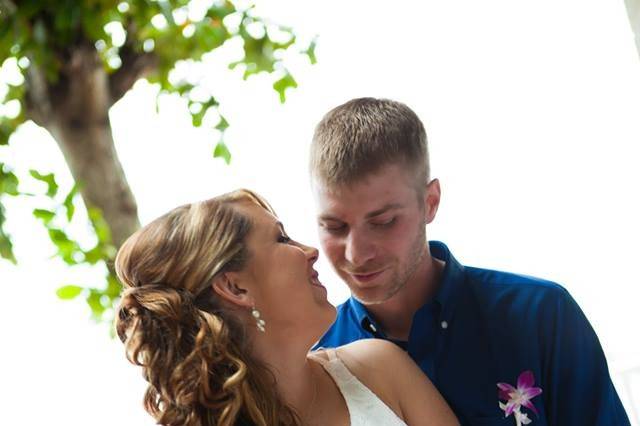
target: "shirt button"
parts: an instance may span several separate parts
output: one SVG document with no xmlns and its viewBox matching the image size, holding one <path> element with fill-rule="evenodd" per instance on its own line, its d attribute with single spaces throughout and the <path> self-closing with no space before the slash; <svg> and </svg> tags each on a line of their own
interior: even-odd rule
<svg viewBox="0 0 640 426">
<path fill-rule="evenodd" d="M 448 327 L 448 323 L 446 321 L 442 321 L 441 324 L 441 328 L 443 329 L 447 329 Z"/>
</svg>

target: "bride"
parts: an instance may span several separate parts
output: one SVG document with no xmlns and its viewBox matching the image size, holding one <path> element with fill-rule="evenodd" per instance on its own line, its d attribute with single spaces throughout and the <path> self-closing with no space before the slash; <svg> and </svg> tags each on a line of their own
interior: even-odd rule
<svg viewBox="0 0 640 426">
<path fill-rule="evenodd" d="M 268 203 L 252 191 L 240 190 L 205 201 L 181 206 L 158 218 L 131 236 L 119 250 L 116 260 L 116 271 L 125 288 L 117 314 L 116 327 L 130 361 L 140 366 L 149 385 L 144 400 L 145 409 L 162 425 L 172 426 L 255 425 L 453 425 L 458 423 L 449 407 L 428 379 L 403 351 L 391 343 L 380 340 L 363 340 L 332 350 L 308 351 L 335 319 L 335 308 L 327 301 L 326 293 L 313 266 L 318 258 L 318 250 L 290 239 Z"/>
</svg>

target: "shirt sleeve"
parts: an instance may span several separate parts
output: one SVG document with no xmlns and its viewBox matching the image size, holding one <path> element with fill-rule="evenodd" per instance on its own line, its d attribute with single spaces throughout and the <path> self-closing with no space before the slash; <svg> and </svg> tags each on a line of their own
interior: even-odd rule
<svg viewBox="0 0 640 426">
<path fill-rule="evenodd" d="M 541 319 L 551 327 L 540 327 L 547 330 L 547 353 L 544 370 L 546 384 L 543 388 L 543 395 L 547 409 L 548 424 L 554 425 L 609 426 L 624 426 L 631 425 L 611 380 L 605 356 L 597 336 L 579 306 L 566 290 L 562 289 L 556 295 L 556 300 L 550 305 L 555 307 L 555 312 L 547 311 L 548 317 Z"/>
</svg>

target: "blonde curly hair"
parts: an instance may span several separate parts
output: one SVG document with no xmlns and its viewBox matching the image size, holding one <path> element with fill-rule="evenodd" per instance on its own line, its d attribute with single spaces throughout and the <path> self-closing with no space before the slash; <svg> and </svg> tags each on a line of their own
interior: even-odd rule
<svg viewBox="0 0 640 426">
<path fill-rule="evenodd" d="M 281 400 L 275 391 L 275 378 L 268 368 L 251 355 L 250 342 L 244 328 L 238 318 L 222 306 L 212 289 L 212 279 L 222 272 L 242 270 L 251 255 L 245 243 L 251 227 L 250 221 L 233 206 L 240 201 L 253 202 L 272 212 L 271 207 L 258 195 L 248 190 L 240 190 L 208 200 L 178 207 L 155 220 L 129 237 L 119 250 L 115 262 L 116 272 L 124 287 L 116 319 L 117 334 L 124 343 L 127 357 L 134 364 L 142 367 L 144 377 L 149 383 L 144 400 L 145 409 L 163 426 L 296 425 L 300 423 L 297 414 Z"/>
</svg>

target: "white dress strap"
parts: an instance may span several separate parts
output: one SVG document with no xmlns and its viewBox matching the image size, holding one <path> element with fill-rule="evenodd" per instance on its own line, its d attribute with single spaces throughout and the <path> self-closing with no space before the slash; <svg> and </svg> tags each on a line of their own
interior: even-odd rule
<svg viewBox="0 0 640 426">
<path fill-rule="evenodd" d="M 319 362 L 336 384 L 342 395 L 346 403 L 349 413 L 351 426 L 408 426 L 405 422 L 397 416 L 397 414 L 355 376 L 351 372 L 338 356 L 335 349 L 325 349 L 328 359 L 318 356 L 311 356 L 313 360 Z"/>
<path fill-rule="evenodd" d="M 326 352 L 328 356 L 329 360 L 329 362 L 331 362 L 337 359 L 336 349 L 334 348 L 330 348 L 332 349 L 327 349 Z"/>
</svg>

